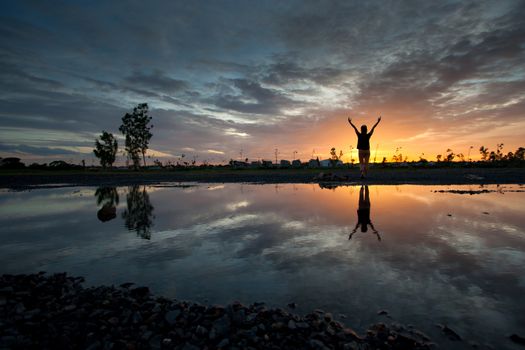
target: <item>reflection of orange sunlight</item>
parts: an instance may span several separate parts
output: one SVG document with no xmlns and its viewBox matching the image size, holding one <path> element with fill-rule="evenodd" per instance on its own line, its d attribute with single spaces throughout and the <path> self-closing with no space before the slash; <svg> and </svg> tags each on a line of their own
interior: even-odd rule
<svg viewBox="0 0 525 350">
<path fill-rule="evenodd" d="M 520 211 L 522 207 L 520 193 L 508 193 L 504 196 L 498 193 L 486 193 L 476 197 L 447 193 L 432 193 L 433 186 L 413 185 L 394 186 L 390 185 L 370 185 L 369 189 L 370 193 L 370 219 L 378 231 L 396 232 L 396 239 L 404 237 L 408 238 L 415 234 L 430 234 L 422 231 L 432 221 L 447 220 L 448 224 L 453 221 L 447 214 L 452 213 L 452 219 L 464 215 L 483 215 L 483 211 L 488 210 L 494 212 Z M 281 185 L 276 193 L 263 187 L 254 187 L 252 192 L 249 188 L 248 193 L 254 196 L 253 205 L 259 204 L 272 211 L 278 208 L 287 212 L 286 218 L 306 221 L 306 226 L 327 225 L 332 225 L 345 227 L 352 230 L 357 222 L 357 211 L 359 199 L 360 185 L 347 186 L 340 186 L 333 189 L 322 189 L 316 184 Z M 470 190 L 472 186 L 466 185 L 454 186 L 455 189 Z M 455 205 L 451 206 L 452 201 Z M 262 209 L 259 205 L 258 210 Z"/>
<path fill-rule="evenodd" d="M 257 201 L 262 203 L 276 201 L 305 217 L 315 218 L 315 220 L 324 220 L 340 225 L 355 225 L 356 215 L 359 198 L 360 185 L 340 186 L 334 189 L 322 189 L 318 185 L 298 184 L 293 187 L 284 185 L 278 188 L 277 193 L 270 191 L 256 190 Z M 397 211 L 408 213 L 413 212 L 421 212 L 421 202 L 412 198 L 402 196 L 406 192 L 412 195 L 432 199 L 429 195 L 429 189 L 425 186 L 405 186 L 375 185 L 369 186 L 372 215 L 377 210 L 391 212 L 393 207 Z"/>
</svg>

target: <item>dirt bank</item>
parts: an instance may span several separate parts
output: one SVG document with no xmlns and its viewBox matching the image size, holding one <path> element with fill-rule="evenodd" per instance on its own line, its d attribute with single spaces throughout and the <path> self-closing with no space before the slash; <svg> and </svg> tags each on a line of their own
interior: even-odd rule
<svg viewBox="0 0 525 350">
<path fill-rule="evenodd" d="M 334 170 L 306 169 L 230 170 L 232 169 L 209 170 L 148 171 L 134 172 L 129 171 L 95 172 L 91 171 L 77 172 L 7 172 L 0 173 L 0 188 L 22 189 L 36 187 L 75 186 L 125 186 L 137 184 L 157 184 L 167 182 L 188 182 L 221 183 L 241 182 L 248 183 L 305 183 L 320 182 L 317 178 L 320 172 L 336 174 L 341 177 L 349 177 L 344 183 L 391 184 L 433 184 L 437 185 L 452 184 L 525 184 L 525 168 L 379 168 L 371 170 L 368 178 L 364 180 L 359 180 L 359 173 L 357 169 L 338 169 Z"/>
</svg>

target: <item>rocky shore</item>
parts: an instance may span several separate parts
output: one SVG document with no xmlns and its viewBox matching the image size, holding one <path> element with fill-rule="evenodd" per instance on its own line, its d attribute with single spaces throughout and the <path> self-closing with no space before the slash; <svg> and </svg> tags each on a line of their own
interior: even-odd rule
<svg viewBox="0 0 525 350">
<path fill-rule="evenodd" d="M 360 335 L 334 319 L 331 314 L 318 310 L 300 317 L 282 308 L 267 308 L 263 302 L 247 306 L 236 302 L 226 306 L 208 305 L 185 301 L 172 300 L 152 295 L 147 287 L 138 287 L 128 283 L 118 286 L 82 287 L 83 278 L 60 274 L 48 275 L 42 273 L 27 275 L 3 275 L 0 279 L 0 348 L 21 349 L 201 349 L 412 349 L 430 349 L 433 345 L 425 334 L 415 329 L 397 324 L 386 325 L 381 323 L 372 325 L 365 334 Z"/>
</svg>

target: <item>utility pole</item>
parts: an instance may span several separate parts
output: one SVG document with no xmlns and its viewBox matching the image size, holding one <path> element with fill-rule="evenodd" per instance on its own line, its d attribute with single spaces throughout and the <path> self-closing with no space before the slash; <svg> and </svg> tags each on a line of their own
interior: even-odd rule
<svg viewBox="0 0 525 350">
<path fill-rule="evenodd" d="M 297 151 L 293 151 L 293 155 L 292 160 L 295 160 L 296 158 Z"/>
<path fill-rule="evenodd" d="M 279 149 L 275 148 L 275 163 L 277 166 L 278 162 L 278 150 Z"/>
</svg>

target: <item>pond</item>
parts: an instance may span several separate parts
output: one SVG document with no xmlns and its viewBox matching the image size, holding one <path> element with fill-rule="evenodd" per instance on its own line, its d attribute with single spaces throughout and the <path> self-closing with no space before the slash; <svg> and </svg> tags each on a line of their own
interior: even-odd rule
<svg viewBox="0 0 525 350">
<path fill-rule="evenodd" d="M 321 308 L 360 332 L 373 322 L 397 322 L 415 325 L 444 348 L 470 348 L 470 342 L 499 349 L 519 348 L 507 338 L 511 333 L 525 334 L 525 187 L 520 185 L 492 186 L 323 186 L 312 184 L 165 184 L 157 186 L 136 186 L 121 188 L 64 187 L 15 192 L 4 190 L 0 192 L 0 273 L 64 272 L 86 277 L 86 285 L 134 283 L 149 286 L 156 295 L 211 304 L 223 304 L 236 300 L 246 304 L 262 300 L 270 306 L 285 306 L 293 301 L 298 305 L 294 312 L 302 314 Z M 451 342 L 435 324 L 446 324 L 464 339 L 460 342 Z M 388 314 L 378 315 L 379 310 L 386 310 Z"/>
</svg>

